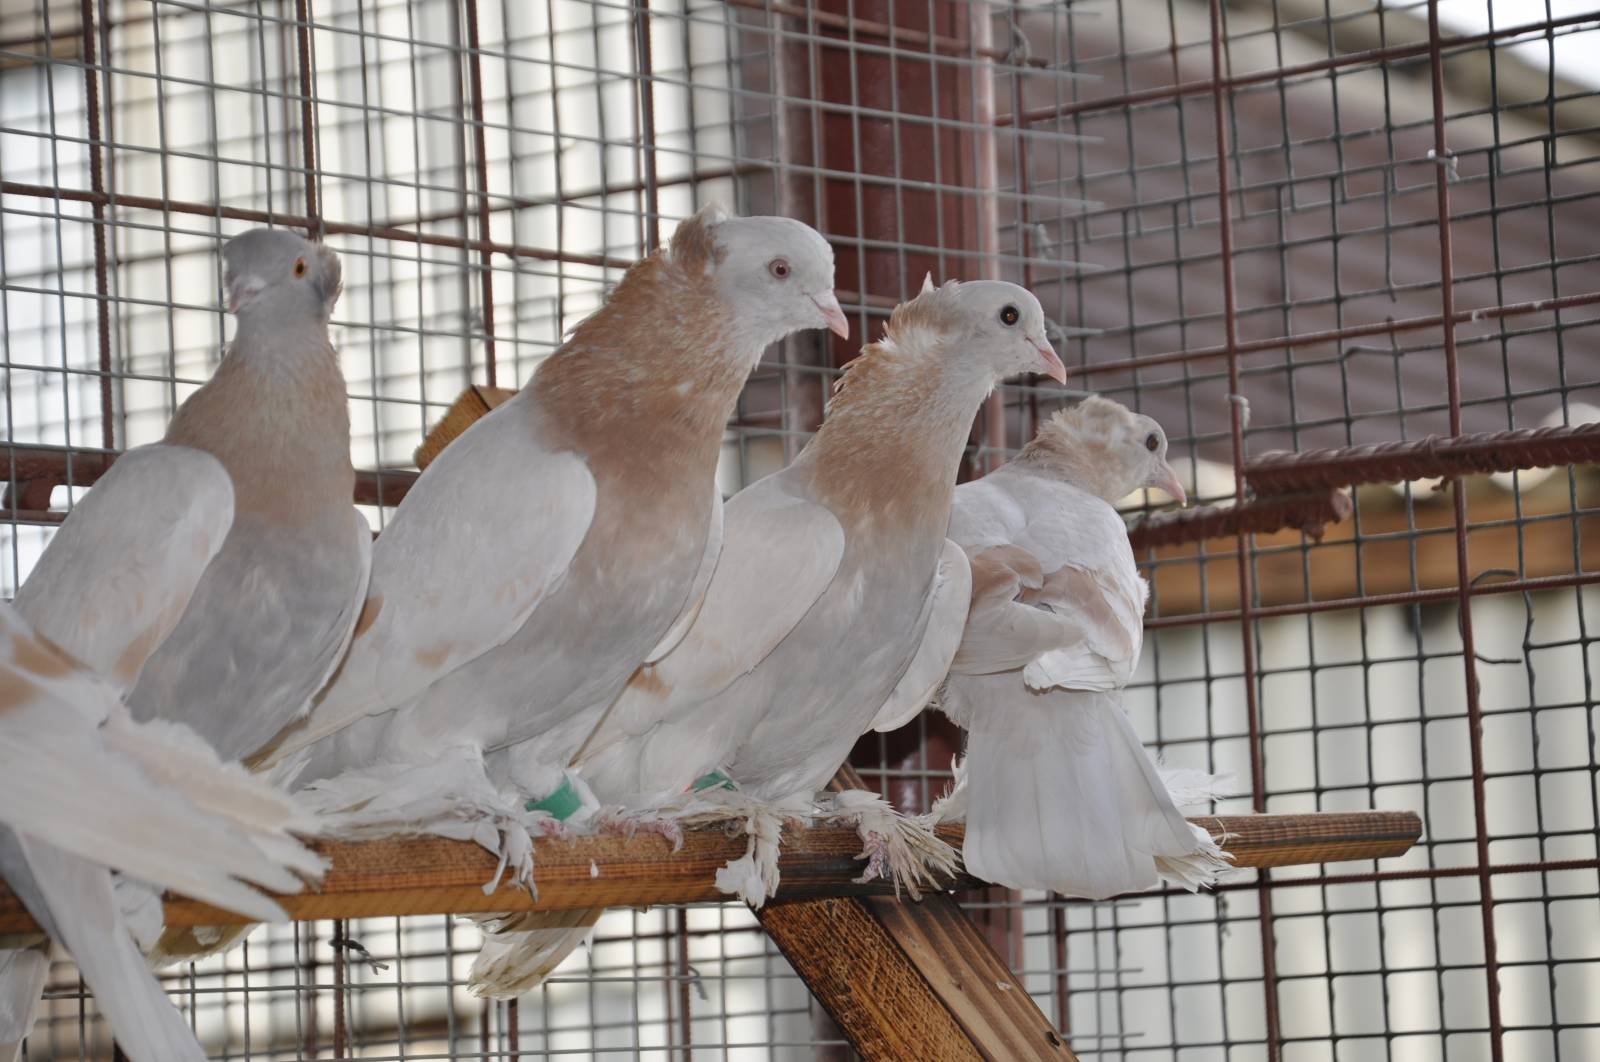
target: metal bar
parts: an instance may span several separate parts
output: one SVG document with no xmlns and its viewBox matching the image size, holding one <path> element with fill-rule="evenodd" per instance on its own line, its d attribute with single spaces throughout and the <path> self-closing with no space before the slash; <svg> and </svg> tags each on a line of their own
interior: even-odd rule
<svg viewBox="0 0 1600 1062">
<path fill-rule="evenodd" d="M 481 294 L 483 313 L 484 350 L 487 385 L 496 386 L 496 361 L 492 262 L 492 251 L 488 249 L 492 236 L 490 224 L 488 168 L 485 132 L 477 0 L 463 0 L 468 46 L 469 98 L 478 206 L 477 219 L 480 241 L 486 246 L 481 251 Z"/>
<path fill-rule="evenodd" d="M 1428 0 L 1428 38 L 1432 97 L 1435 182 L 1437 205 L 1441 316 L 1450 323 L 1442 330 L 1451 435 L 1462 435 L 1461 383 L 1455 332 L 1455 287 L 1449 181 L 1449 151 L 1446 138 L 1444 69 L 1437 0 Z M 1463 482 L 1459 475 L 1450 477 L 1456 550 L 1458 620 L 1461 640 L 1471 764 L 1475 836 L 1478 865 L 1485 868 L 1490 863 L 1484 768 L 1482 715 L 1471 604 L 1471 572 L 1468 541 L 1468 513 Z M 1481 872 L 1479 883 L 1491 1056 L 1494 1062 L 1504 1062 L 1503 1030 L 1499 993 L 1499 969 L 1496 948 L 1492 880 L 1486 872 Z"/>
<path fill-rule="evenodd" d="M 1237 298 L 1234 259 L 1227 93 L 1223 86 L 1224 72 L 1225 28 L 1222 0 L 1209 0 L 1210 42 L 1213 86 L 1211 96 L 1217 148 L 1216 154 L 1218 219 L 1232 459 L 1236 508 L 1246 504 L 1244 419 L 1247 406 L 1241 388 Z M 1236 530 L 1239 616 L 1245 709 L 1249 735 L 1252 805 L 1257 812 L 1265 811 L 1266 795 L 1259 697 L 1257 686 L 1250 533 L 1242 520 Z M 1271 876 L 1263 871 L 1258 896 L 1267 1062 L 1277 1062 L 1280 1050 L 1280 1028 L 1272 899 L 1267 883 Z"/>
<path fill-rule="evenodd" d="M 1443 327 L 1447 319 L 1441 315 L 1431 315 L 1252 340 L 1243 340 L 1236 345 L 1239 354 L 1256 353 L 1422 329 Z M 1455 312 L 1450 320 L 1455 324 L 1500 319 L 1590 305 L 1600 304 L 1600 291 Z M 1229 353 L 1227 346 L 1212 346 L 1147 356 L 1068 366 L 1069 376 L 1139 369 L 1160 365 L 1191 362 L 1226 357 Z"/>
<path fill-rule="evenodd" d="M 102 428 L 102 446 L 109 449 L 115 446 L 111 342 L 110 304 L 108 297 L 108 260 L 106 242 L 106 198 L 103 175 L 99 85 L 94 0 L 81 0 L 80 11 L 84 68 L 88 160 L 91 188 L 97 199 L 92 205 L 95 289 L 97 297 L 97 328 L 99 382 Z"/>
<path fill-rule="evenodd" d="M 1298 452 L 1272 451 L 1247 462 L 1244 472 L 1249 486 L 1259 494 L 1272 495 L 1375 483 L 1396 483 L 1418 479 L 1600 463 L 1600 424 L 1575 425 L 1460 435 L 1453 437 L 1428 436 L 1421 439 Z"/>
<path fill-rule="evenodd" d="M 1354 609 L 1434 603 L 1460 599 L 1463 587 L 1453 586 L 1392 593 L 1275 605 L 1260 605 L 1250 610 L 1256 618 L 1261 619 Z M 1600 572 L 1584 571 L 1566 574 L 1470 585 L 1465 589 L 1472 596 L 1535 592 L 1543 590 L 1562 589 L 1600 584 Z M 1145 617 L 1145 629 L 1192 626 L 1237 620 L 1241 614 L 1239 609 L 1223 609 L 1171 616 Z"/>
<path fill-rule="evenodd" d="M 865 19 L 848 14 L 817 10 L 807 5 L 766 0 L 724 0 L 728 5 L 811 20 L 815 26 L 851 35 L 843 40 L 817 34 L 818 43 L 826 47 L 852 48 L 852 37 L 870 37 L 930 54 L 960 59 L 970 58 L 974 55 L 994 62 L 1018 63 L 1008 50 L 987 46 L 973 49 L 968 41 L 960 38 L 897 25 L 890 21 Z M 1022 58 L 1019 64 L 1037 69 L 1052 69 L 1051 63 L 1041 58 Z"/>
<path fill-rule="evenodd" d="M 646 202 L 643 221 L 644 233 L 643 244 L 647 253 L 653 253 L 660 245 L 660 212 L 657 177 L 654 80 L 649 0 L 635 0 L 631 25 L 636 53 L 636 68 L 639 74 L 637 94 L 640 126 L 643 179 L 642 189 Z"/>
<path fill-rule="evenodd" d="M 633 264 L 633 260 L 616 256 L 573 253 L 473 238 L 436 235 L 377 225 L 366 225 L 214 204 L 181 201 L 119 193 L 116 198 L 118 205 L 135 210 L 163 210 L 195 216 L 319 229 L 324 234 L 356 235 L 391 241 L 504 254 L 510 257 L 623 269 Z M 0 195 L 14 194 L 92 203 L 105 200 L 105 195 L 79 189 L 54 189 L 44 186 L 5 181 L 0 183 Z"/>
<path fill-rule="evenodd" d="M 1320 538 L 1328 525 L 1346 519 L 1352 511 L 1352 501 L 1345 492 L 1333 488 L 1295 493 L 1274 494 L 1249 500 L 1243 504 L 1211 505 L 1179 510 L 1164 510 L 1149 515 L 1129 526 L 1129 538 L 1135 551 L 1247 534 L 1268 533 L 1290 528 L 1298 529 L 1314 538 Z"/>
<path fill-rule="evenodd" d="M 308 235 L 314 239 L 320 238 L 324 230 L 322 223 L 317 182 L 315 114 L 312 93 L 312 74 L 314 62 L 311 28 L 310 0 L 296 0 L 296 31 L 298 71 L 300 84 L 300 118 L 305 188 L 306 214 Z"/>
</svg>

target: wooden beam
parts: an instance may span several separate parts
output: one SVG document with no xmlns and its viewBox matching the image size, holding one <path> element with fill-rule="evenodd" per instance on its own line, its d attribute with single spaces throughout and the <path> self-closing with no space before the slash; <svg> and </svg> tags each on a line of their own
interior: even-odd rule
<svg viewBox="0 0 1600 1062">
<path fill-rule="evenodd" d="M 295 920 L 530 910 L 569 910 L 599 906 L 643 906 L 727 901 L 714 887 L 714 873 L 726 861 L 744 854 L 745 841 L 718 830 L 690 830 L 679 852 L 657 834 L 540 839 L 536 844 L 537 898 L 506 883 L 489 896 L 481 888 L 493 875 L 496 859 L 477 845 L 434 838 L 400 838 L 354 843 L 327 843 L 316 846 L 333 864 L 319 889 L 280 899 Z M 1413 812 L 1375 812 L 1209 817 L 1193 819 L 1223 842 L 1243 868 L 1402 855 L 1420 835 L 1421 822 Z M 780 898 L 884 894 L 884 884 L 857 885 L 859 839 L 849 827 L 827 827 L 786 833 Z M 173 895 L 165 903 L 169 926 L 239 924 L 240 916 Z M 34 922 L 13 894 L 0 883 L 0 933 L 36 933 Z M 964 835 L 960 824 L 940 828 L 940 834 L 959 849 Z M 975 879 L 964 877 L 948 882 L 951 888 L 981 887 Z"/>
<path fill-rule="evenodd" d="M 1075 1056 L 980 930 L 947 894 L 935 893 L 907 905 L 885 897 L 850 897 L 772 902 L 755 913 L 765 929 L 858 1053 L 869 1062 L 921 1059 L 1075 1060 Z M 840 768 L 829 787 L 835 791 L 865 788 L 859 774 L 849 765 Z"/>
</svg>

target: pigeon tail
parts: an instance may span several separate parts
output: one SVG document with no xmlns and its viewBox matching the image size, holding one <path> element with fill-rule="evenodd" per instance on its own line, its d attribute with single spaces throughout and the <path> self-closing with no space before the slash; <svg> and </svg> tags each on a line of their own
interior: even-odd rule
<svg viewBox="0 0 1600 1062">
<path fill-rule="evenodd" d="M 952 678 L 965 698 L 984 707 L 972 718 L 967 749 L 967 829 L 963 852 L 968 869 L 980 878 L 1013 888 L 1045 889 L 1066 895 L 1096 899 L 1153 888 L 1166 879 L 1191 889 L 1211 884 L 1228 865 L 1226 854 L 1208 835 L 1185 820 L 1156 765 L 1139 740 L 1115 692 L 1060 690 L 1042 693 L 1029 690 L 1011 674 Z M 1194 777 L 1181 778 L 1188 796 L 1195 795 Z M 1201 789 L 1215 789 L 1214 779 Z"/>
</svg>

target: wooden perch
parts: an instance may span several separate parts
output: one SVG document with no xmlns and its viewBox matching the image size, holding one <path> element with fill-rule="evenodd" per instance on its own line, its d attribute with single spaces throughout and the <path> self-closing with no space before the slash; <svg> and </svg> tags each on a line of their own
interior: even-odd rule
<svg viewBox="0 0 1600 1062">
<path fill-rule="evenodd" d="M 296 920 L 525 910 L 567 910 L 597 906 L 641 906 L 726 901 L 712 883 L 718 866 L 744 853 L 745 841 L 718 830 L 686 830 L 682 849 L 674 854 L 670 841 L 650 833 L 627 838 L 611 835 L 539 840 L 536 846 L 537 899 L 505 883 L 491 896 L 481 890 L 494 872 L 495 858 L 474 844 L 431 838 L 402 838 L 356 843 L 328 843 L 317 846 L 334 864 L 318 890 L 281 898 L 284 906 Z M 1237 867 L 1257 867 L 1390 857 L 1404 853 L 1420 836 L 1421 820 L 1411 812 L 1372 811 L 1291 815 L 1210 816 L 1193 818 L 1235 855 Z M 847 826 L 785 832 L 781 899 L 891 893 L 884 883 L 852 884 L 861 871 L 859 838 Z M 237 924 L 241 917 L 182 897 L 170 896 L 165 907 L 169 926 Z M 0 933 L 36 933 L 34 922 L 10 890 L 0 885 Z M 959 849 L 964 829 L 957 825 L 941 827 L 940 834 Z M 974 888 L 982 883 L 965 877 L 949 882 L 952 888 Z"/>
</svg>

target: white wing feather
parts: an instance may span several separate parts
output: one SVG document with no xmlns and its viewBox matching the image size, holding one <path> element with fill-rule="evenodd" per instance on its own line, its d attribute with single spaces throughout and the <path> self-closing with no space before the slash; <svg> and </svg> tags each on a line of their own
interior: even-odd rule
<svg viewBox="0 0 1600 1062">
<path fill-rule="evenodd" d="M 122 455 L 82 498 L 47 547 L 13 602 L 34 628 L 124 692 L 131 687 L 146 659 L 178 623 L 204 570 L 222 546 L 233 518 L 233 487 L 222 464 L 209 454 L 185 447 L 157 444 L 133 449 Z"/>
<path fill-rule="evenodd" d="M 537 443 L 522 392 L 468 429 L 429 465 L 377 542 L 367 596 L 371 627 L 356 636 L 341 667 L 304 722 L 285 733 L 261 763 L 268 766 L 366 716 L 380 714 L 405 704 L 442 676 L 511 638 L 562 578 L 587 533 L 595 510 L 596 483 L 584 460 L 572 452 L 553 452 Z M 461 587 L 482 587 L 482 594 L 462 594 Z"/>
<path fill-rule="evenodd" d="M 724 536 L 724 505 L 719 488 L 713 483 L 713 502 L 710 531 L 701 561 L 696 573 L 685 608 L 657 645 L 644 660 L 644 664 L 654 664 L 665 656 L 680 643 L 697 618 L 704 604 L 708 588 L 718 563 Z"/>
<path fill-rule="evenodd" d="M 640 669 L 597 727 L 576 761 L 580 763 L 620 741 L 641 735 L 682 707 L 691 707 L 720 692 L 761 663 L 798 624 L 831 582 L 843 557 L 845 542 L 843 529 L 829 510 L 789 490 L 783 480 L 772 475 L 740 492 L 726 504 L 724 544 L 699 615 L 678 645 L 655 665 Z"/>
<path fill-rule="evenodd" d="M 923 635 L 915 655 L 889 698 L 872 722 L 872 729 L 879 732 L 897 729 L 916 716 L 928 703 L 945 677 L 962 638 L 972 591 L 972 572 L 965 553 L 954 542 L 947 540 L 923 617 Z"/>
</svg>

